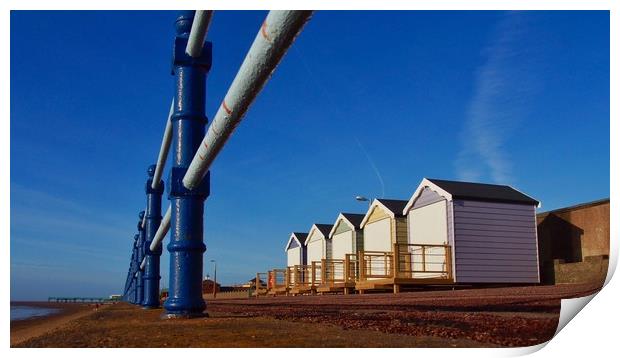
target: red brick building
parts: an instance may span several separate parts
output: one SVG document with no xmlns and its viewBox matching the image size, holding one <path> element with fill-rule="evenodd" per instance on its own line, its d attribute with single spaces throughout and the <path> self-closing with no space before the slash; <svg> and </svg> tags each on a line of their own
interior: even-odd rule
<svg viewBox="0 0 620 358">
<path fill-rule="evenodd" d="M 216 292 L 220 292 L 221 291 L 221 287 L 219 283 L 216 284 L 213 280 L 209 279 L 205 279 L 202 283 L 202 293 L 204 294 L 213 293 L 214 287 L 215 287 Z"/>
</svg>

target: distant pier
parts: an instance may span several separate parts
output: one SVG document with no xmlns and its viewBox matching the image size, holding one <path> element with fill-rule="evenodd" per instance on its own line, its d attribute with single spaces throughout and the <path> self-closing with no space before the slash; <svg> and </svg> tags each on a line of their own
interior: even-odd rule
<svg viewBox="0 0 620 358">
<path fill-rule="evenodd" d="M 67 303 L 105 303 L 118 301 L 118 299 L 112 298 L 90 297 L 48 297 L 48 302 Z"/>
</svg>

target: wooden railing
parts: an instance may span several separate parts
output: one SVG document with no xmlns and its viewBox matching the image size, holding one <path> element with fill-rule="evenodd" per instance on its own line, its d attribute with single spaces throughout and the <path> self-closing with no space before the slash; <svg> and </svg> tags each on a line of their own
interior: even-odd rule
<svg viewBox="0 0 620 358">
<path fill-rule="evenodd" d="M 284 288 L 309 288 L 313 289 L 321 286 L 340 287 L 362 281 L 380 279 L 429 279 L 448 280 L 453 278 L 451 249 L 450 245 L 418 244 L 393 244 L 393 251 L 386 252 L 380 251 L 361 251 L 356 254 L 347 254 L 344 259 L 335 259 L 315 261 L 308 265 L 297 265 L 282 269 L 275 269 L 268 272 L 268 290 L 276 290 Z M 261 278 L 257 275 L 257 281 Z"/>
<path fill-rule="evenodd" d="M 394 277 L 393 263 L 394 259 L 393 252 L 371 251 L 360 251 L 358 254 L 360 270 L 358 279 L 363 280 L 377 278 L 389 278 Z"/>
<path fill-rule="evenodd" d="M 409 244 L 394 244 L 395 267 L 396 277 L 403 278 L 452 278 L 451 257 L 451 247 L 448 245 L 421 244 L 423 245 Z"/>
<path fill-rule="evenodd" d="M 267 284 L 268 290 L 274 290 L 288 287 L 288 279 L 289 275 L 288 273 L 289 269 L 274 269 L 268 272 L 268 279 Z"/>
<path fill-rule="evenodd" d="M 358 254 L 359 272 L 356 280 L 362 280 L 388 278 L 437 278 L 448 279 L 452 278 L 451 255 L 451 247 L 447 245 L 394 244 L 392 252 L 370 251 L 360 251 Z"/>
<path fill-rule="evenodd" d="M 290 287 L 308 287 L 312 285 L 312 280 L 311 282 L 312 274 L 312 265 L 295 265 L 291 267 L 292 276 L 290 282 Z"/>
<path fill-rule="evenodd" d="M 355 283 L 358 276 L 359 269 L 356 254 L 347 254 L 344 259 L 331 259 L 329 260 L 325 259 L 321 260 L 319 272 L 321 273 L 320 282 L 323 285 L 329 285 L 351 283 Z"/>
<path fill-rule="evenodd" d="M 322 265 L 322 261 L 315 261 L 311 262 L 311 283 L 313 286 L 317 286 L 321 284 L 322 284 L 323 272 Z"/>
<path fill-rule="evenodd" d="M 328 260 L 323 258 L 321 261 L 321 283 L 325 284 L 344 283 L 345 273 L 345 260 L 332 259 Z"/>
<path fill-rule="evenodd" d="M 359 254 L 345 254 L 345 281 L 348 283 L 354 283 L 359 277 L 360 272 L 359 259 L 358 261 Z"/>
<path fill-rule="evenodd" d="M 254 291 L 256 296 L 266 293 L 268 289 L 267 284 L 268 286 L 268 273 L 257 273 L 256 275 L 256 279 Z"/>
</svg>

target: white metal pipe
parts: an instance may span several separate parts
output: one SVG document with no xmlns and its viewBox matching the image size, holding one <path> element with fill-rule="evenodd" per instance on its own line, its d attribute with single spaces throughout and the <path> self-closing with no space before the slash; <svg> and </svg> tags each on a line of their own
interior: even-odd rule
<svg viewBox="0 0 620 358">
<path fill-rule="evenodd" d="M 170 227 L 171 207 L 169 206 L 162 220 L 158 229 L 155 234 L 150 246 L 149 247 L 150 250 L 153 251 L 159 246 L 168 232 Z M 143 258 L 139 268 L 142 270 L 144 269 L 146 262 L 146 258 Z"/>
<path fill-rule="evenodd" d="M 262 89 L 288 49 L 312 14 L 312 11 L 274 11 L 269 12 L 218 110 L 208 130 L 183 179 L 183 185 L 189 189 L 195 188 L 202 179 L 234 130 L 238 126 L 249 107 Z"/>
<path fill-rule="evenodd" d="M 202 51 L 207 33 L 212 17 L 213 11 L 209 10 L 196 10 L 186 48 L 186 53 L 192 57 L 196 58 L 200 56 Z"/>
<path fill-rule="evenodd" d="M 174 105 L 174 100 L 172 100 L 163 137 L 158 158 L 157 161 L 152 183 L 151 186 L 152 189 L 157 189 L 159 182 L 160 182 L 167 158 L 172 140 L 172 128 L 171 117 L 173 113 Z"/>
<path fill-rule="evenodd" d="M 169 206 L 162 220 L 158 229 L 155 234 L 150 246 L 149 247 L 151 251 L 156 250 L 161 243 L 168 232 L 170 228 L 171 211 L 171 207 Z"/>
<path fill-rule="evenodd" d="M 144 214 L 144 215 L 141 222 L 141 228 L 143 229 L 145 228 L 146 216 L 146 210 L 147 210 L 145 207 Z"/>
</svg>

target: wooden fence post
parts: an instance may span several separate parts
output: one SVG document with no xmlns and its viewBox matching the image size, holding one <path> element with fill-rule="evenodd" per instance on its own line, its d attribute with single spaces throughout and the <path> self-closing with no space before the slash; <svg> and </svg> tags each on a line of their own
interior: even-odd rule
<svg viewBox="0 0 620 358">
<path fill-rule="evenodd" d="M 396 278 L 400 276 L 400 247 L 398 243 L 394 243 L 393 246 L 393 263 L 392 268 L 393 272 L 391 276 L 394 278 Z"/>
<path fill-rule="evenodd" d="M 316 263 L 317 262 L 313 261 L 311 263 L 311 286 L 314 286 L 315 284 L 316 267 Z"/>
<path fill-rule="evenodd" d="M 345 282 L 345 283 L 350 281 L 350 255 L 348 254 L 345 255 L 343 278 Z"/>
<path fill-rule="evenodd" d="M 360 251 L 358 254 L 358 258 L 359 272 L 360 280 L 362 281 L 366 279 L 365 259 L 364 258 L 363 251 Z"/>
<path fill-rule="evenodd" d="M 256 274 L 255 289 L 255 294 L 258 299 L 259 296 L 260 282 L 260 278 L 259 273 Z"/>
</svg>

